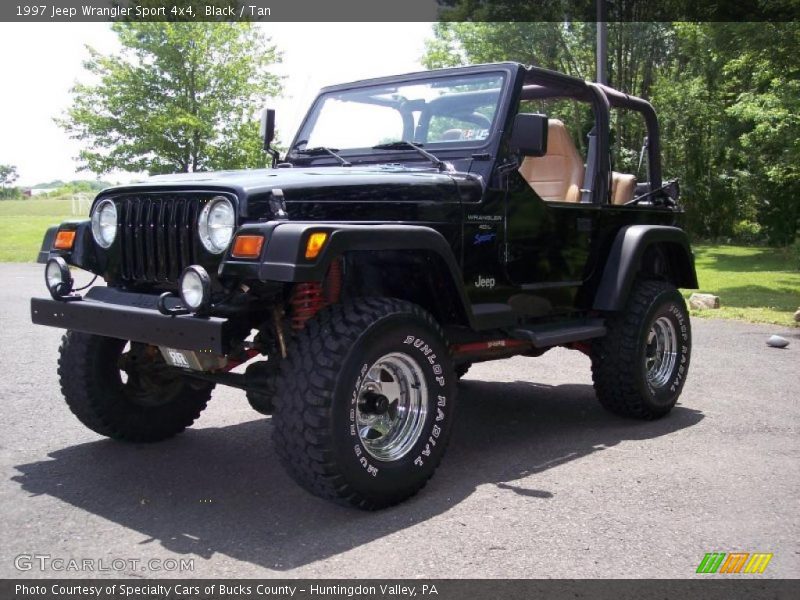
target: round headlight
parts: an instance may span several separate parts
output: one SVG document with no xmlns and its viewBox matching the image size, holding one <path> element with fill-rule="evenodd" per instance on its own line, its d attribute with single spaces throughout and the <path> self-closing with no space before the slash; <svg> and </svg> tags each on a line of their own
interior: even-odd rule
<svg viewBox="0 0 800 600">
<path fill-rule="evenodd" d="M 117 230 L 117 211 L 114 202 L 109 199 L 105 199 L 98 204 L 92 214 L 91 221 L 92 231 L 95 242 L 103 248 L 107 248 L 111 246 L 116 236 Z"/>
<path fill-rule="evenodd" d="M 179 281 L 179 286 L 181 298 L 186 307 L 195 311 L 200 309 L 207 305 L 210 300 L 210 278 L 205 270 L 201 266 L 193 265 L 186 268 L 183 272 Z"/>
<path fill-rule="evenodd" d="M 221 195 L 210 200 L 203 208 L 198 218 L 198 230 L 200 239 L 204 247 L 210 252 L 216 254 L 224 252 L 228 247 L 233 236 L 235 223 L 235 214 L 233 206 L 230 201 Z"/>
</svg>

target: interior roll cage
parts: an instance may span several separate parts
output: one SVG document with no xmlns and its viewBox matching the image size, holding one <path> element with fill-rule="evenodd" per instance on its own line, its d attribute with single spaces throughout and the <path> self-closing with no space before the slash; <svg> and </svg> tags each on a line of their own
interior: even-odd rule
<svg viewBox="0 0 800 600">
<path fill-rule="evenodd" d="M 537 67 L 525 67 L 520 94 L 520 100 L 568 99 L 589 103 L 592 107 L 595 119 L 595 125 L 589 137 L 589 150 L 587 158 L 587 181 L 584 187 L 601 192 L 597 197 L 604 198 L 608 197 L 611 168 L 610 161 L 610 110 L 619 108 L 635 111 L 642 115 L 647 133 L 647 155 L 649 180 L 646 195 L 651 196 L 662 188 L 660 133 L 655 109 L 648 101 L 619 91 L 606 85 L 586 81 L 560 73 Z"/>
<path fill-rule="evenodd" d="M 634 203 L 644 199 L 656 199 L 670 194 L 663 185 L 659 126 L 655 110 L 648 101 L 609 87 L 539 67 L 504 62 L 419 72 L 397 77 L 386 77 L 327 87 L 323 89 L 301 125 L 287 155 L 287 160 L 294 161 L 301 157 L 295 151 L 301 132 L 308 127 L 313 127 L 317 115 L 314 109 L 324 96 L 335 96 L 345 93 L 364 102 L 397 108 L 403 118 L 403 138 L 420 142 L 427 137 L 430 116 L 443 114 L 485 126 L 484 116 L 474 110 L 482 101 L 497 99 L 497 107 L 489 137 L 477 144 L 473 141 L 435 143 L 437 155 L 442 155 L 444 160 L 468 160 L 479 149 L 487 156 L 494 156 L 500 165 L 512 161 L 507 144 L 520 102 L 526 100 L 569 99 L 590 104 L 594 117 L 594 126 L 588 137 L 586 173 L 581 201 L 604 203 L 610 196 L 612 168 L 611 161 L 611 109 L 626 109 L 642 114 L 647 134 L 646 148 L 648 181 L 639 185 Z M 428 81 L 438 77 L 446 78 L 491 73 L 503 75 L 504 83 L 500 88 L 459 92 L 425 102 L 397 99 L 364 89 L 363 94 L 352 94 L 360 88 L 383 86 L 387 89 L 394 85 Z M 412 111 L 423 111 L 415 126 Z"/>
</svg>

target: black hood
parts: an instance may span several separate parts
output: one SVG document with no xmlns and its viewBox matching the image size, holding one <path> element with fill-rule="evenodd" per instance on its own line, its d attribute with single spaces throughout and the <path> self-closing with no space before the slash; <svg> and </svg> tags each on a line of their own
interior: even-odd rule
<svg viewBox="0 0 800 600">
<path fill-rule="evenodd" d="M 238 197 L 242 216 L 246 218 L 270 218 L 269 200 L 274 190 L 281 190 L 286 204 L 290 219 L 353 218 L 358 220 L 369 219 L 379 203 L 385 207 L 388 203 L 399 205 L 439 202 L 458 202 L 460 194 L 467 188 L 480 185 L 477 181 L 458 173 L 443 172 L 430 168 L 410 168 L 398 165 L 377 165 L 364 167 L 311 167 L 226 171 L 155 176 L 143 182 L 106 191 L 102 193 L 139 193 L 153 191 L 211 190 L 232 192 Z M 331 214 L 332 203 L 340 203 L 343 209 Z"/>
</svg>

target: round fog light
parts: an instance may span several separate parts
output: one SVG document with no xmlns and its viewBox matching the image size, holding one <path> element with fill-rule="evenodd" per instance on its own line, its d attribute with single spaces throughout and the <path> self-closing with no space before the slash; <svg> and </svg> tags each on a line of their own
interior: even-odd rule
<svg viewBox="0 0 800 600">
<path fill-rule="evenodd" d="M 211 284 L 209 275 L 202 266 L 193 265 L 186 268 L 181 275 L 179 282 L 180 295 L 186 308 L 197 311 L 207 306 L 210 300 Z"/>
<path fill-rule="evenodd" d="M 68 265 L 62 257 L 55 257 L 48 260 L 45 269 L 45 277 L 46 285 L 52 297 L 57 300 L 66 296 L 72 291 L 73 281 Z"/>
</svg>

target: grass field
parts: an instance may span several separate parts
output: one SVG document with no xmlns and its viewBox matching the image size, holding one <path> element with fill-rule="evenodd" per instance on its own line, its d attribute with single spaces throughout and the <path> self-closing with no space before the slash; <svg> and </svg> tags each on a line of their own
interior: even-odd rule
<svg viewBox="0 0 800 600">
<path fill-rule="evenodd" d="M 721 308 L 716 310 L 692 311 L 692 315 L 739 319 L 754 322 L 774 323 L 788 326 L 795 324 L 792 313 L 800 307 L 800 271 L 787 250 L 763 247 L 750 247 L 715 245 L 694 245 L 700 292 L 713 293 L 721 298 Z M 688 298 L 692 291 L 685 291 L 684 295 Z"/>
<path fill-rule="evenodd" d="M 701 291 L 721 296 L 722 309 L 717 310 L 693 311 L 693 315 L 737 319 L 786 325 L 794 324 L 792 314 L 800 305 L 800 271 L 786 250 L 772 248 L 713 245 L 695 245 L 694 249 Z M 70 219 L 87 218 L 82 215 L 74 217 L 70 199 L 33 199 L 0 202 L 0 262 L 30 262 L 36 259 L 43 235 L 48 226 Z M 687 299 L 692 291 L 685 291 Z"/>
<path fill-rule="evenodd" d="M 36 260 L 44 233 L 49 226 L 57 224 L 65 220 L 87 218 L 73 215 L 71 198 L 43 199 L 33 198 L 25 200 L 0 200 L 0 262 L 31 262 Z"/>
</svg>

